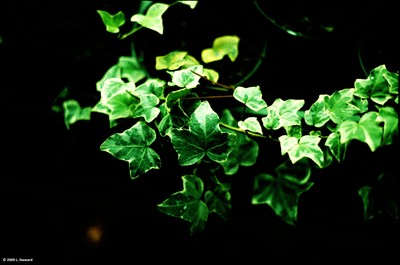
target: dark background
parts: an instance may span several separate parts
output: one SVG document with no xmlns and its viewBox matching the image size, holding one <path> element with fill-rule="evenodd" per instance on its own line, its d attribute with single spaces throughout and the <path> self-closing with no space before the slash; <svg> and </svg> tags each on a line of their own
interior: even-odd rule
<svg viewBox="0 0 400 265">
<path fill-rule="evenodd" d="M 356 192 L 361 185 L 369 182 L 383 169 L 394 176 L 394 194 L 398 191 L 396 159 L 399 145 L 371 154 L 363 144 L 356 145 L 344 164 L 316 174 L 314 187 L 300 198 L 299 225 L 293 228 L 285 224 L 266 206 L 251 206 L 252 177 L 262 169 L 244 169 L 233 180 L 232 198 L 233 210 L 231 219 L 225 223 L 211 214 L 204 232 L 199 235 L 189 236 L 189 223 L 159 213 L 155 205 L 182 188 L 179 169 L 165 168 L 133 181 L 129 178 L 128 165 L 99 150 L 99 146 L 111 133 L 106 116 L 93 114 L 91 122 L 79 122 L 66 129 L 61 115 L 51 111 L 51 107 L 59 93 L 67 86 L 71 97 L 76 99 L 84 106 L 93 106 L 99 99 L 95 84 L 121 55 L 130 56 L 130 40 L 135 40 L 136 49 L 146 51 L 145 63 L 150 73 L 155 74 L 154 57 L 178 49 L 187 50 L 198 59 L 203 48 L 211 47 L 214 38 L 233 33 L 241 38 L 238 63 L 210 64 L 221 73 L 220 83 L 234 84 L 250 71 L 261 53 L 262 47 L 267 44 L 266 55 L 259 69 L 243 86 L 260 85 L 268 105 L 278 98 L 304 99 L 309 103 L 314 102 L 320 94 L 330 94 L 337 90 L 353 87 L 355 78 L 366 78 L 365 73 L 382 64 L 392 72 L 399 71 L 398 22 L 396 9 L 385 2 L 351 1 L 344 3 L 329 1 L 319 4 L 297 1 L 280 3 L 259 1 L 259 7 L 271 18 L 288 28 L 302 33 L 306 37 L 294 37 L 266 19 L 251 1 L 228 3 L 202 2 L 193 10 L 183 5 L 172 6 L 163 16 L 165 30 L 163 35 L 144 29 L 131 39 L 122 41 L 107 32 L 96 10 L 100 9 L 115 13 L 122 9 L 128 19 L 136 12 L 138 1 L 56 1 L 14 1 L 0 4 L 0 64 L 2 167 L 0 178 L 0 244 L 0 258 L 33 258 L 37 264 L 49 263 L 54 264 L 84 262 L 91 264 L 101 261 L 125 261 L 137 263 L 143 258 L 147 260 L 168 260 L 180 262 L 224 260 L 233 261 L 239 257 L 254 261 L 307 262 L 318 264 L 351 259 L 362 263 L 377 257 L 382 265 L 395 258 L 398 245 L 398 222 L 387 217 L 367 222 L 362 221 L 362 204 Z M 101 241 L 93 242 L 87 234 L 91 228 L 104 232 Z M 333 25 L 335 30 L 332 34 L 320 29 L 319 24 Z M 263 159 L 275 160 L 266 154 Z"/>
</svg>

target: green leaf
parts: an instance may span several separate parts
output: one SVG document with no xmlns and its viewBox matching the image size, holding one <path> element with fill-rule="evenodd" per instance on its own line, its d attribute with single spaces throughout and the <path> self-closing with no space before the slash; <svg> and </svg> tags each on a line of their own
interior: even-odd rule
<svg viewBox="0 0 400 265">
<path fill-rule="evenodd" d="M 207 205 L 210 212 L 210 213 L 213 212 L 217 214 L 226 221 L 229 217 L 232 206 L 230 202 L 231 198 L 231 195 L 229 191 L 223 185 L 219 185 L 215 187 L 213 191 L 209 190 L 205 193 L 205 201 Z"/>
<path fill-rule="evenodd" d="M 113 15 L 112 15 L 106 11 L 98 10 L 97 11 L 97 12 L 100 16 L 102 20 L 106 27 L 106 30 L 111 33 L 118 33 L 120 32 L 119 27 L 123 25 L 125 22 L 125 17 L 123 12 L 121 11 Z"/>
<path fill-rule="evenodd" d="M 277 216 L 290 225 L 294 225 L 297 220 L 298 199 L 301 194 L 309 189 L 314 184 L 309 181 L 311 173 L 311 169 L 307 164 L 299 163 L 295 165 L 291 165 L 290 163 L 286 162 L 277 167 L 276 172 L 277 173 L 276 177 L 270 174 L 260 174 L 256 176 L 254 186 L 252 200 L 252 204 L 267 204 L 272 208 Z"/>
<path fill-rule="evenodd" d="M 189 129 L 172 129 L 171 134 L 171 141 L 178 155 L 179 163 L 184 166 L 191 165 L 201 160 L 205 156 L 216 162 L 225 162 L 233 148 L 236 140 L 236 135 L 231 133 L 223 133 L 219 127 L 219 117 L 212 109 L 210 105 L 207 101 L 203 101 L 197 108 L 190 117 Z"/>
<path fill-rule="evenodd" d="M 243 166 L 248 167 L 252 166 L 256 163 L 259 151 L 259 146 L 257 142 L 246 135 L 238 133 L 237 138 L 234 149 L 232 151 L 229 155 L 227 160 L 221 163 L 224 169 L 225 175 L 232 175 L 236 174 L 239 169 L 239 166 Z M 225 109 L 222 114 L 221 121 L 222 122 L 231 126 L 236 127 L 238 126 L 238 122 L 234 118 L 231 113 L 229 109 Z M 222 128 L 222 132 L 223 131 L 227 132 L 227 129 Z"/>
<path fill-rule="evenodd" d="M 100 147 L 100 150 L 109 153 L 118 159 L 129 162 L 130 177 L 134 179 L 144 174 L 152 169 L 160 169 L 161 161 L 159 156 L 150 146 L 156 139 L 156 134 L 154 130 L 143 121 L 139 121 L 135 125 L 121 133 L 117 133 L 112 135 L 103 142 Z"/>
<path fill-rule="evenodd" d="M 391 107 L 381 107 L 383 108 L 379 108 L 379 112 L 377 118 L 377 122 L 382 122 L 384 123 L 383 132 L 383 137 L 381 145 L 388 145 L 393 143 L 394 139 L 398 137 L 398 131 L 399 127 L 398 120 L 398 115 L 395 109 Z"/>
<path fill-rule="evenodd" d="M 179 70 L 172 72 L 168 72 L 172 77 L 172 84 L 170 81 L 169 85 L 173 86 L 174 85 L 184 88 L 195 88 L 199 83 L 200 76 L 194 73 L 202 74 L 203 66 L 201 65 L 195 65 L 197 66 L 193 66 L 186 69 Z"/>
<path fill-rule="evenodd" d="M 398 93 L 398 81 L 395 81 L 397 74 L 391 73 L 387 70 L 385 65 L 381 65 L 372 70 L 369 75 L 367 79 L 356 79 L 354 84 L 355 90 L 354 94 L 364 99 L 370 99 L 376 103 L 382 105 L 386 103 L 390 99 L 394 96 L 390 93 Z M 398 80 L 398 74 L 397 77 Z"/>
<path fill-rule="evenodd" d="M 378 116 L 378 112 L 368 112 L 362 116 L 359 122 L 349 120 L 345 121 L 339 125 L 337 130 L 340 131 L 341 143 L 346 143 L 351 140 L 356 139 L 360 141 L 368 144 L 373 153 L 381 144 L 383 131 L 379 124 L 377 120 Z"/>
<path fill-rule="evenodd" d="M 209 211 L 206 204 L 201 200 L 201 197 L 204 189 L 202 180 L 194 175 L 186 175 L 182 176 L 183 184 L 183 190 L 173 194 L 167 199 L 158 205 L 158 209 L 163 213 L 171 216 L 181 218 L 191 223 L 192 223 L 190 230 L 192 234 L 197 232 L 201 232 L 204 228 L 208 218 Z"/>
<path fill-rule="evenodd" d="M 262 93 L 259 86 L 244 88 L 246 87 L 242 87 L 238 86 L 234 91 L 233 95 L 235 99 L 242 103 L 243 103 L 252 110 L 257 112 L 264 108 L 268 107 L 267 106 L 266 102 L 262 99 Z"/>
<path fill-rule="evenodd" d="M 146 13 L 146 15 L 140 14 L 136 14 L 131 17 L 130 21 L 139 23 L 142 26 L 155 31 L 162 35 L 163 33 L 163 24 L 162 17 L 163 13 L 167 10 L 169 6 L 168 4 L 160 3 L 153 3 L 149 8 Z"/>
<path fill-rule="evenodd" d="M 332 132 L 328 137 L 325 143 L 325 146 L 328 146 L 331 152 L 336 159 L 339 163 L 343 161 L 344 160 L 347 148 L 348 143 L 341 143 L 339 133 L 335 132 Z"/>
<path fill-rule="evenodd" d="M 196 6 L 198 2 L 199 1 L 178 1 L 179 3 L 187 5 L 192 9 L 194 9 Z"/>
<path fill-rule="evenodd" d="M 301 125 L 301 118 L 298 113 L 304 104 L 304 100 L 295 100 L 291 99 L 284 101 L 278 98 L 274 102 L 271 106 L 267 107 L 267 116 L 261 119 L 265 128 L 269 130 L 271 129 L 276 130 L 282 127 L 286 127 L 290 126 Z"/>
<path fill-rule="evenodd" d="M 135 109 L 131 109 L 133 118 L 143 117 L 144 118 L 146 122 L 150 123 L 151 122 L 159 115 L 160 111 L 158 107 L 157 106 L 159 102 L 159 100 L 156 95 L 150 94 L 140 95 L 140 103 L 133 108 Z"/>
<path fill-rule="evenodd" d="M 243 121 L 239 121 L 238 124 L 239 128 L 243 129 L 242 130 L 254 132 L 262 135 L 262 128 L 259 122 L 256 117 L 250 117 L 248 118 L 247 118 Z"/>
<path fill-rule="evenodd" d="M 155 65 L 156 70 L 161 70 L 165 69 L 172 70 L 176 70 L 186 63 L 186 62 L 185 58 L 188 53 L 185 51 L 173 51 L 164 56 L 157 56 L 156 59 L 156 67 Z"/>
<path fill-rule="evenodd" d="M 318 99 L 310 108 L 311 109 L 305 111 L 305 121 L 308 125 L 318 127 L 322 127 L 327 122 L 331 119 L 334 123 L 338 124 L 348 119 L 357 119 L 353 116 L 366 111 L 368 103 L 367 101 L 359 100 L 354 99 L 354 89 L 344 89 L 339 91 L 334 92 L 331 96 L 325 95 L 320 95 Z"/>
<path fill-rule="evenodd" d="M 239 37 L 234 35 L 225 35 L 227 36 L 222 36 L 217 38 L 214 40 L 212 48 L 204 49 L 201 54 L 201 55 L 203 62 L 208 63 L 216 61 L 223 59 L 226 54 L 230 59 L 233 63 L 235 61 L 238 55 L 238 51 Z"/>
<path fill-rule="evenodd" d="M 300 138 L 300 140 L 294 137 L 290 137 L 286 135 L 283 135 L 278 138 L 281 144 L 281 154 L 283 155 L 286 153 L 288 153 L 290 160 L 294 163 L 305 157 L 309 158 L 315 162 L 320 168 L 324 168 L 324 153 L 318 145 L 321 139 L 320 137 L 312 135 L 305 135 Z"/>
<path fill-rule="evenodd" d="M 164 90 L 166 83 L 165 81 L 157 78 L 149 78 L 143 83 L 136 87 L 133 92 L 135 95 L 139 96 L 147 94 L 151 94 L 161 99 L 164 99 Z"/>
<path fill-rule="evenodd" d="M 64 116 L 64 122 L 68 130 L 70 127 L 70 125 L 75 123 L 76 121 L 81 120 L 90 120 L 92 108 L 90 107 L 81 108 L 80 104 L 75 100 L 68 100 L 63 102 Z"/>
</svg>

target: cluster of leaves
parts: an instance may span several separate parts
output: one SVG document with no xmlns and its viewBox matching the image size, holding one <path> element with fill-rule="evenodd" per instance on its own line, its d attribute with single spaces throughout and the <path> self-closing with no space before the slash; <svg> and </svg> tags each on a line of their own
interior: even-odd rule
<svg viewBox="0 0 400 265">
<path fill-rule="evenodd" d="M 121 56 L 117 64 L 111 67 L 97 83 L 97 90 L 100 94 L 100 100 L 95 106 L 82 108 L 76 100 L 65 100 L 63 104 L 66 127 L 79 120 L 89 120 L 92 112 L 102 113 L 109 116 L 110 127 L 117 126 L 122 120 L 131 119 L 135 124 L 121 133 L 113 134 L 101 144 L 100 149 L 121 160 L 128 162 L 132 180 L 144 175 L 149 171 L 161 168 L 163 159 L 152 146 L 157 141 L 167 141 L 171 143 L 180 166 L 190 168 L 190 172 L 182 177 L 183 189 L 174 193 L 157 207 L 161 212 L 191 222 L 191 233 L 203 230 L 210 214 L 214 213 L 227 220 L 231 207 L 230 183 L 222 181 L 224 176 L 237 174 L 241 166 L 248 167 L 255 165 L 259 152 L 259 141 L 268 141 L 273 135 L 280 134 L 275 140 L 279 142 L 283 163 L 277 166 L 274 174 L 265 172 L 255 176 L 252 204 L 268 204 L 282 220 L 293 226 L 296 221 L 299 196 L 313 185 L 310 176 L 313 168 L 326 168 L 335 161 L 339 163 L 344 160 L 349 143 L 354 140 L 367 144 L 372 152 L 395 141 L 398 134 L 398 116 L 395 106 L 398 102 L 398 74 L 389 72 L 384 65 L 376 67 L 366 79 L 355 79 L 354 88 L 341 89 L 330 95 L 323 94 L 304 111 L 305 101 L 301 99 L 277 99 L 269 106 L 264 99 L 260 86 L 244 87 L 231 87 L 217 83 L 220 75 L 217 71 L 203 67 L 207 63 L 221 60 L 227 56 L 234 63 L 238 55 L 239 36 L 223 36 L 216 38 L 211 48 L 203 49 L 201 62 L 184 51 L 175 51 L 156 57 L 155 68 L 170 74 L 170 80 L 163 80 L 149 75 L 135 56 Z M 162 15 L 172 4 L 155 3 L 145 7 L 146 14 L 139 13 L 130 18 L 135 25 L 132 31 L 121 36 L 125 37 L 143 27 L 163 34 Z M 243 107 L 240 116 L 232 109 L 214 110 L 208 99 L 209 92 L 200 85 L 201 81 L 219 86 L 224 90 L 225 96 Z M 98 11 L 109 32 L 121 34 L 119 28 L 126 22 L 122 12 L 112 15 L 104 11 Z M 364 188 L 359 192 L 366 206 L 369 202 L 368 188 Z M 195 8 L 197 1 L 177 1 L 191 7 Z M 365 206 L 366 215 L 370 207 Z"/>
</svg>

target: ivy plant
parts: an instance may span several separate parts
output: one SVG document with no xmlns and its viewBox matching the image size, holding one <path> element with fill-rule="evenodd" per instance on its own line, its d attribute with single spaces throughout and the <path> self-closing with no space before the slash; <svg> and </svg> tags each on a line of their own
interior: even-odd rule
<svg viewBox="0 0 400 265">
<path fill-rule="evenodd" d="M 127 163 L 131 179 L 146 177 L 147 172 L 170 166 L 182 166 L 187 174 L 180 176 L 167 176 L 182 178 L 182 189 L 174 192 L 157 206 L 162 213 L 189 222 L 191 234 L 204 230 L 210 214 L 216 214 L 224 220 L 228 219 L 232 208 L 229 176 L 239 174 L 241 167 L 253 167 L 259 159 L 260 143 L 278 144 L 282 158 L 274 172 L 259 172 L 254 178 L 252 204 L 266 204 L 287 224 L 296 225 L 299 197 L 313 187 L 312 171 L 327 168 L 334 163 L 343 163 L 351 143 L 357 141 L 367 145 L 371 152 L 395 143 L 398 135 L 398 73 L 390 72 L 385 65 L 379 65 L 371 71 L 366 79 L 355 79 L 353 87 L 341 89 L 331 94 L 316 95 L 316 102 L 306 102 L 302 99 L 275 99 L 272 104 L 267 104 L 263 97 L 261 86 L 233 86 L 219 83 L 219 72 L 206 67 L 207 63 L 220 61 L 227 57 L 233 64 L 239 54 L 240 37 L 232 35 L 222 35 L 201 52 L 201 58 L 195 58 L 186 51 L 174 50 L 156 57 L 154 68 L 161 73 L 167 73 L 169 80 L 148 74 L 134 50 L 130 56 L 121 56 L 96 84 L 99 100 L 96 105 L 82 107 L 76 100 L 65 98 L 62 106 L 67 129 L 78 120 L 90 120 L 92 113 L 100 113 L 108 116 L 110 128 L 115 127 L 128 119 L 133 125 L 125 130 L 111 135 L 100 145 L 99 149 Z M 98 11 L 107 31 L 125 39 L 141 29 L 151 30 L 163 35 L 163 14 L 177 4 L 183 4 L 192 9 L 196 8 L 197 1 L 179 1 L 169 4 L 143 1 L 139 12 L 131 17 L 132 30 L 124 33 L 121 29 L 127 21 L 123 12 L 111 14 L 103 10 Z M 374 202 L 373 187 L 363 186 L 358 191 L 364 206 L 365 219 L 372 218 L 384 209 Z M 170 146 L 177 159 L 177 165 L 163 164 L 165 157 L 158 153 L 156 146 Z M 393 218 L 398 218 L 398 205 L 393 201 L 388 201 L 385 208 Z M 214 105 L 218 97 L 229 99 L 235 107 L 222 109 Z M 215 88 L 219 88 L 218 94 L 213 95 Z"/>
</svg>

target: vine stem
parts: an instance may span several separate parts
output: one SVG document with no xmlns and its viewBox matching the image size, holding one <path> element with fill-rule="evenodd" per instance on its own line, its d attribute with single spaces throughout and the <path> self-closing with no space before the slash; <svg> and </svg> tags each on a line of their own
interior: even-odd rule
<svg viewBox="0 0 400 265">
<path fill-rule="evenodd" d="M 219 122 L 220 125 L 225 128 L 233 131 L 248 135 L 248 136 L 253 137 L 261 138 L 266 139 L 272 139 L 271 136 L 266 136 L 256 133 L 245 130 L 243 130 L 239 128 L 231 126 L 225 123 Z"/>
</svg>

